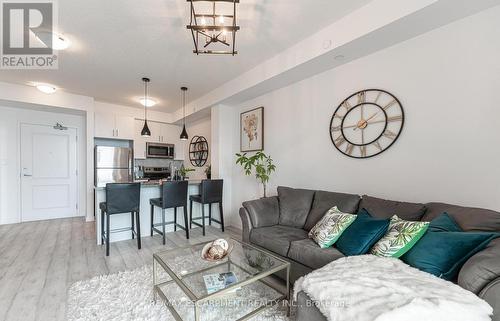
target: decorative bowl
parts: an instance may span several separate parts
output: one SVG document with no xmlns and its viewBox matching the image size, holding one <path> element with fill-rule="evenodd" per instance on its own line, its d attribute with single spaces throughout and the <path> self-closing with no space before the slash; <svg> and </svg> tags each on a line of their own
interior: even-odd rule
<svg viewBox="0 0 500 321">
<path fill-rule="evenodd" d="M 233 248 L 233 244 L 231 242 L 224 239 L 218 239 L 213 241 L 206 244 L 203 248 L 201 252 L 201 258 L 207 261 L 214 262 L 219 261 L 225 258 L 229 254 L 230 254 Z"/>
</svg>

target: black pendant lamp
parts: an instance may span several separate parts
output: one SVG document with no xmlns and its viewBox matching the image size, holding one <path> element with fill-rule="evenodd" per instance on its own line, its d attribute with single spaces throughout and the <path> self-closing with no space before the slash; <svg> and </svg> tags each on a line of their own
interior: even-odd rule
<svg viewBox="0 0 500 321">
<path fill-rule="evenodd" d="M 144 101 L 144 114 L 145 120 L 143 128 L 141 132 L 141 136 L 144 137 L 149 137 L 151 136 L 151 132 L 148 126 L 147 121 L 147 107 L 146 107 L 148 99 L 148 84 L 150 81 L 150 79 L 145 77 L 141 79 L 144 83 L 145 88 Z"/>
<path fill-rule="evenodd" d="M 183 113 L 183 129 L 180 135 L 180 140 L 188 140 L 188 134 L 186 130 L 185 121 L 185 114 L 186 96 L 186 91 L 189 89 L 186 87 L 181 87 L 182 95 Z"/>
</svg>

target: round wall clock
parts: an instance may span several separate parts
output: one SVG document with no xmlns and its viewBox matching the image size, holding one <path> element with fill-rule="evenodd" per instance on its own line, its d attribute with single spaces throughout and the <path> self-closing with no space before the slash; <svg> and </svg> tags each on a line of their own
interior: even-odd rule
<svg viewBox="0 0 500 321">
<path fill-rule="evenodd" d="M 331 119 L 330 126 L 330 134 L 332 142 L 339 151 L 347 156 L 355 158 L 367 158 L 375 156 L 390 148 L 398 138 L 402 130 L 405 118 L 403 108 L 399 100 L 393 95 L 387 91 L 376 89 L 367 89 L 355 93 L 344 100 L 336 109 Z"/>
</svg>

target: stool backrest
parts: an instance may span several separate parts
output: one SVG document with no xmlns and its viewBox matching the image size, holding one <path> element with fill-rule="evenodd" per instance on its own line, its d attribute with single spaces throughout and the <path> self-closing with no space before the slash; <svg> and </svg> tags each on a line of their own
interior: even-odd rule
<svg viewBox="0 0 500 321">
<path fill-rule="evenodd" d="M 162 186 L 162 198 L 163 208 L 184 207 L 187 205 L 188 181 L 171 181 L 167 182 L 164 182 Z"/>
<path fill-rule="evenodd" d="M 107 214 L 116 214 L 121 213 L 134 212 L 139 211 L 140 203 L 140 199 L 141 183 L 107 183 L 106 186 L 106 198 Z"/>
<path fill-rule="evenodd" d="M 211 203 L 222 202 L 223 192 L 223 182 L 222 178 L 217 180 L 202 180 L 201 187 L 201 191 L 202 203 L 207 204 L 207 203 Z"/>
</svg>

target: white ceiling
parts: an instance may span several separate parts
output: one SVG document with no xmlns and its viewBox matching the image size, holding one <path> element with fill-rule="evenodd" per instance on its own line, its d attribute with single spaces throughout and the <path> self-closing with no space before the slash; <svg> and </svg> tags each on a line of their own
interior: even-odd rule
<svg viewBox="0 0 500 321">
<path fill-rule="evenodd" d="M 180 107 L 180 85 L 189 86 L 188 100 L 194 100 L 284 50 L 302 39 L 364 5 L 371 0 L 242 0 L 238 7 L 239 23 L 241 27 L 236 39 L 239 54 L 235 56 L 197 56 L 192 53 L 193 45 L 191 35 L 186 26 L 189 16 L 189 6 L 187 0 L 87 0 L 83 1 L 59 0 L 59 31 L 71 39 L 73 45 L 66 51 L 60 53 L 59 70 L 0 70 L 0 81 L 23 84 L 34 81 L 51 83 L 68 92 L 93 97 L 97 100 L 130 106 L 141 107 L 136 101 L 143 93 L 140 77 L 147 76 L 151 78 L 150 95 L 161 103 L 152 108 L 171 113 Z"/>
</svg>

